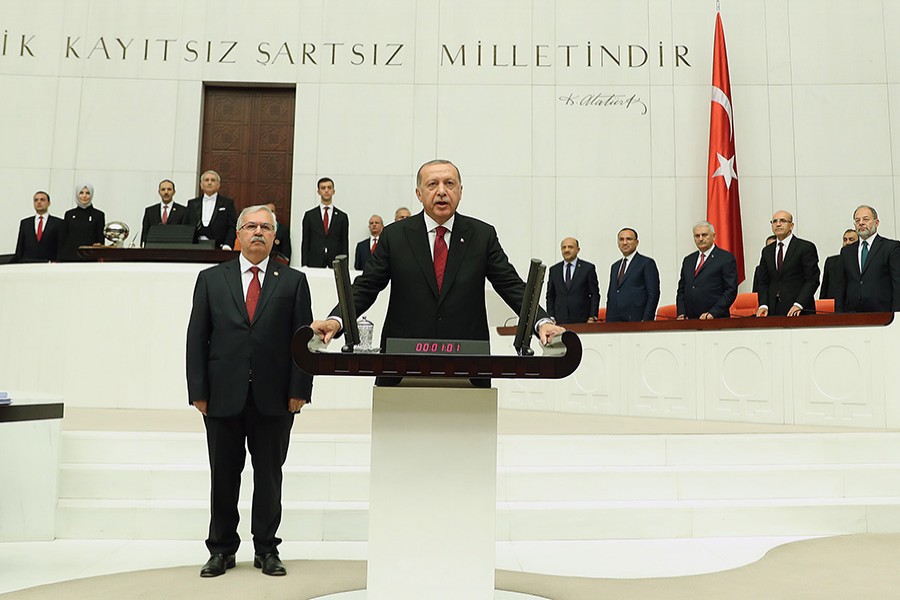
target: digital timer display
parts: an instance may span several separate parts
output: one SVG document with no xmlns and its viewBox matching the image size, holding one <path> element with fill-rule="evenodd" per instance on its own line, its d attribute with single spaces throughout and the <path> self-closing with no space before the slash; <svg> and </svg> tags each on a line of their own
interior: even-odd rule
<svg viewBox="0 0 900 600">
<path fill-rule="evenodd" d="M 387 338 L 385 350 L 387 354 L 444 355 L 460 355 L 481 356 L 490 354 L 489 342 L 482 340 L 451 340 Z"/>
<path fill-rule="evenodd" d="M 462 347 L 460 343 L 446 342 L 442 343 L 425 341 L 427 342 L 417 342 L 415 348 L 415 352 L 420 353 L 435 353 L 456 354 L 460 353 Z"/>
</svg>

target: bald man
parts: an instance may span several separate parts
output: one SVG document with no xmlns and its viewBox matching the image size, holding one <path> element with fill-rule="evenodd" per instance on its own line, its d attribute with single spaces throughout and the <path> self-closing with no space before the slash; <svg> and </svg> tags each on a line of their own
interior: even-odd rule
<svg viewBox="0 0 900 600">
<path fill-rule="evenodd" d="M 593 264 L 578 258 L 580 250 L 578 240 L 572 237 L 567 237 L 561 241 L 561 253 L 564 260 L 550 267 L 546 297 L 548 314 L 558 323 L 574 323 L 595 322 L 598 314 L 600 293 L 596 269 Z"/>
</svg>

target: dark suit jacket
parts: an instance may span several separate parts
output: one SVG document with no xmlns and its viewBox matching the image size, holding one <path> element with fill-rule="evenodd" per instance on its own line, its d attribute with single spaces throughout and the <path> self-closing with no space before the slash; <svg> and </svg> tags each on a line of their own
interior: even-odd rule
<svg viewBox="0 0 900 600">
<path fill-rule="evenodd" d="M 785 316 L 794 303 L 801 304 L 804 313 L 815 313 L 815 300 L 814 295 L 819 285 L 818 255 L 815 245 L 794 235 L 783 257 L 782 268 L 780 272 L 776 270 L 776 254 L 779 241 L 762 248 L 760 262 L 758 266 L 758 305 L 767 305 L 770 316 Z"/>
<path fill-rule="evenodd" d="M 867 258 L 865 268 L 860 272 L 858 258 L 859 241 L 845 247 L 840 251 L 840 259 L 843 269 L 838 272 L 839 277 L 835 291 L 835 312 L 881 312 L 900 311 L 900 242 L 878 235 L 872 243 Z"/>
<path fill-rule="evenodd" d="M 678 315 L 684 315 L 688 318 L 699 318 L 703 313 L 710 312 L 715 318 L 730 317 L 730 307 L 736 298 L 738 285 L 736 261 L 734 255 L 716 246 L 706 260 L 702 268 L 695 277 L 694 272 L 700 251 L 695 251 L 684 258 L 677 290 L 676 302 Z"/>
<path fill-rule="evenodd" d="M 45 220 L 41 241 L 37 241 L 35 226 L 35 215 L 21 220 L 13 262 L 42 262 L 57 261 L 59 238 L 63 222 L 60 218 L 47 214 Z"/>
<path fill-rule="evenodd" d="M 621 266 L 622 259 L 613 263 L 610 269 L 610 280 L 608 290 L 607 313 L 606 322 L 624 322 L 653 321 L 660 298 L 660 280 L 657 265 L 653 259 L 634 252 L 631 257 L 621 284 L 618 283 L 618 273 Z"/>
<path fill-rule="evenodd" d="M 841 276 L 840 273 L 843 267 L 840 259 L 840 255 L 834 255 L 826 258 L 822 271 L 822 280 L 819 293 L 819 299 L 835 299 L 837 291 L 836 290 L 837 282 Z"/>
<path fill-rule="evenodd" d="M 293 335 L 297 329 L 312 322 L 310 293 L 305 274 L 274 261 L 269 261 L 253 322 L 249 322 L 242 288 L 239 260 L 233 260 L 200 272 L 194 290 L 193 305 L 187 332 L 186 370 L 189 401 L 208 400 L 207 414 L 211 417 L 225 417 L 237 415 L 242 411 L 252 384 L 254 401 L 261 414 L 287 417 L 289 397 L 311 400 L 312 376 L 302 372 L 293 362 L 290 348 Z"/>
<path fill-rule="evenodd" d="M 337 255 L 349 255 L 349 220 L 347 214 L 333 205 L 329 217 L 329 229 L 326 236 L 321 215 L 321 211 L 318 205 L 305 213 L 302 221 L 301 262 L 302 266 L 317 267 L 329 267 Z"/>
<path fill-rule="evenodd" d="M 547 312 L 559 324 L 577 323 L 586 323 L 589 317 L 597 317 L 599 308 L 600 292 L 595 265 L 584 260 L 577 259 L 570 284 L 567 288 L 564 279 L 565 260 L 550 267 L 546 294 Z"/>
<path fill-rule="evenodd" d="M 525 284 L 509 261 L 500 244 L 494 227 L 482 221 L 457 213 L 452 232 L 442 288 L 439 294 L 423 212 L 412 217 L 387 225 L 379 238 L 379 242 L 364 271 L 353 283 L 354 304 L 358 315 L 362 315 L 374 302 L 379 292 L 390 283 L 391 289 L 385 323 L 382 329 L 381 348 L 386 338 L 417 338 L 489 340 L 484 283 L 488 280 L 504 301 L 518 314 L 523 300 Z M 547 318 L 547 313 L 539 308 L 538 319 Z M 337 306 L 331 315 L 339 315 Z"/>
<path fill-rule="evenodd" d="M 150 229 L 153 225 L 161 224 L 161 202 L 155 204 L 147 207 L 143 216 L 140 242 L 143 247 Z M 172 225 L 185 223 L 187 216 L 187 208 L 173 201 L 170 206 L 167 223 Z"/>
<path fill-rule="evenodd" d="M 233 248 L 235 244 L 237 216 L 233 200 L 218 194 L 213 215 L 207 230 L 206 237 L 213 240 L 217 248 L 226 245 Z M 202 206 L 203 196 L 188 200 L 187 209 L 187 216 L 183 223 L 196 226 L 198 233 L 203 229 L 202 220 Z M 195 243 L 199 235 L 195 234 Z"/>
<path fill-rule="evenodd" d="M 363 270 L 371 255 L 371 236 L 361 241 L 356 245 L 355 253 L 354 268 L 357 270 Z"/>
<path fill-rule="evenodd" d="M 289 261 L 291 257 L 292 250 L 291 246 L 290 231 L 289 227 L 277 222 L 276 234 L 272 250 L 273 254 L 277 253 L 285 257 Z"/>
</svg>

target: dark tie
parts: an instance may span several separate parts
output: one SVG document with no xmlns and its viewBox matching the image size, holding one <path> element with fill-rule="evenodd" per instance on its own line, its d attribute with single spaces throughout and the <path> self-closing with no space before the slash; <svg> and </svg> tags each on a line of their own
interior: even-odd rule
<svg viewBox="0 0 900 600">
<path fill-rule="evenodd" d="M 40 242 L 42 238 L 44 225 L 43 227 L 43 216 L 39 214 L 39 220 L 36 235 L 37 241 Z"/>
<path fill-rule="evenodd" d="M 784 255 L 783 242 L 778 242 L 778 251 L 776 261 L 776 268 L 779 273 L 782 268 Z"/>
<path fill-rule="evenodd" d="M 705 254 L 701 252 L 700 256 L 700 260 L 698 264 L 695 269 L 694 274 L 695 278 L 703 266 L 705 261 Z"/>
<path fill-rule="evenodd" d="M 868 254 L 869 251 L 868 242 L 863 240 L 862 245 L 860 265 L 860 270 L 862 271 L 864 269 Z"/>
<path fill-rule="evenodd" d="M 163 225 L 167 224 L 168 216 L 168 206 L 164 204 L 162 218 L 161 222 Z"/>
<path fill-rule="evenodd" d="M 626 267 L 627 258 L 623 258 L 621 264 L 620 268 L 618 273 L 617 282 L 620 286 L 624 278 Z"/>
<path fill-rule="evenodd" d="M 572 269 L 572 262 L 571 264 L 570 262 L 566 264 L 565 283 L 567 287 L 569 287 L 571 283 Z"/>
<path fill-rule="evenodd" d="M 260 271 L 259 267 L 253 266 L 249 268 L 253 274 L 253 277 L 248 288 L 246 300 L 246 307 L 249 320 L 252 322 L 261 292 L 261 287 L 259 277 L 258 275 Z"/>
<path fill-rule="evenodd" d="M 436 228 L 436 236 L 434 244 L 434 265 L 438 291 L 441 292 L 447 257 L 448 249 L 444 237 L 447 230 L 443 225 Z"/>
<path fill-rule="evenodd" d="M 324 231 L 326 235 L 328 234 L 329 226 L 329 215 L 328 211 L 330 207 L 325 205 L 324 210 L 323 223 Z"/>
<path fill-rule="evenodd" d="M 377 246 L 378 242 L 378 238 L 374 238 L 371 247 L 371 253 L 374 253 L 375 249 Z"/>
</svg>

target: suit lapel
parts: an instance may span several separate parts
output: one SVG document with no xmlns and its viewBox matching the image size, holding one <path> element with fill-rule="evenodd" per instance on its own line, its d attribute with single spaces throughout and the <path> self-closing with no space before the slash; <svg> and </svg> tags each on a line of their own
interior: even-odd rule
<svg viewBox="0 0 900 600">
<path fill-rule="evenodd" d="M 881 236 L 878 236 L 873 243 L 871 243 L 866 259 L 866 262 L 862 270 L 863 274 L 867 270 L 872 263 L 873 256 L 880 250 L 883 244 L 881 242 Z M 861 244 L 862 242 L 858 242 Z M 858 266 L 858 259 L 857 264 Z"/>
<path fill-rule="evenodd" d="M 467 241 L 470 237 L 469 233 L 471 229 L 469 222 L 462 215 L 457 214 L 454 224 L 454 228 L 451 232 L 451 243 L 449 248 L 441 295 L 445 295 L 452 285 L 458 273 L 466 255 L 468 247 Z"/>
<path fill-rule="evenodd" d="M 695 273 L 696 269 L 697 262 L 699 258 L 700 253 L 699 250 L 690 254 L 687 266 L 687 278 L 688 282 L 693 282 L 700 273 L 703 269 Z M 705 262 L 703 268 L 705 268 L 706 266 Z"/>
<path fill-rule="evenodd" d="M 407 219 L 407 221 L 414 219 L 409 226 L 405 227 L 404 231 L 413 256 L 419 265 L 424 277 L 433 293 L 435 297 L 439 297 L 433 261 L 429 244 L 429 238 L 428 233 L 425 227 L 424 212 Z"/>
<path fill-rule="evenodd" d="M 231 293 L 236 306 L 238 310 L 242 315 L 245 321 L 249 323 L 249 319 L 246 310 L 246 303 L 244 297 L 241 276 L 239 260 L 234 260 L 224 264 L 226 284 Z"/>
<path fill-rule="evenodd" d="M 254 316 L 254 321 L 258 320 L 260 315 L 265 308 L 275 289 L 278 285 L 280 281 L 280 272 L 282 267 L 274 259 L 269 259 L 265 277 L 260 296 Z"/>
</svg>

